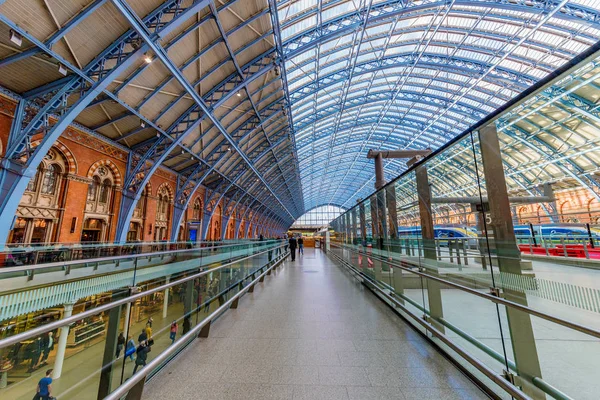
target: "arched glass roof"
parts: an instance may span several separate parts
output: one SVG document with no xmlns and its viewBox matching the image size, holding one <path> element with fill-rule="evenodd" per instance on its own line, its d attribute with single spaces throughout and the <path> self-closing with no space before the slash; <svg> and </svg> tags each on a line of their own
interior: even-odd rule
<svg viewBox="0 0 600 400">
<path fill-rule="evenodd" d="M 373 191 L 374 169 L 371 161 L 366 159 L 367 149 L 437 148 L 596 42 L 600 37 L 600 3 L 593 0 L 558 1 L 400 1 L 290 0 L 277 2 L 286 79 L 306 210 L 322 204 L 337 204 L 347 207 Z M 404 160 L 388 160 L 385 165 L 386 179 L 395 177 L 406 168 Z"/>
</svg>

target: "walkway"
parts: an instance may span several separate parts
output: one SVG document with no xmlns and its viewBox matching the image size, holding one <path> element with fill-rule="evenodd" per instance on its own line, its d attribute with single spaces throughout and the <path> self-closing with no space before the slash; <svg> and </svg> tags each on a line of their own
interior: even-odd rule
<svg viewBox="0 0 600 400">
<path fill-rule="evenodd" d="M 145 386 L 145 399 L 237 399 L 361 399 L 487 399 L 482 393 L 419 335 L 366 289 L 354 281 L 318 250 L 307 249 L 294 263 L 289 261 L 253 293 L 244 296 L 237 310 L 230 310 L 212 326 L 209 338 L 198 340 Z"/>
</svg>

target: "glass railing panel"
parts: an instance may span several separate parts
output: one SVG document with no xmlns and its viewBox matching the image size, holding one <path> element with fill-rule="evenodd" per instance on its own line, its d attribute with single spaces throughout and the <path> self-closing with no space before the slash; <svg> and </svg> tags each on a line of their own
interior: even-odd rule
<svg viewBox="0 0 600 400">
<path fill-rule="evenodd" d="M 102 398 L 132 376 L 135 369 L 143 368 L 145 356 L 147 363 L 167 349 L 184 334 L 204 320 L 253 279 L 252 272 L 262 271 L 269 259 L 268 249 L 272 248 L 274 253 L 278 253 L 278 241 L 263 245 L 264 252 L 248 259 L 233 262 L 229 265 L 213 265 L 202 268 L 200 259 L 195 260 L 195 266 L 179 272 L 172 272 L 178 261 L 169 264 L 169 274 L 145 279 L 137 273 L 136 283 L 121 282 L 121 287 L 103 291 L 74 301 L 42 309 L 36 314 L 29 313 L 26 318 L 15 317 L 7 329 L 0 330 L 0 340 L 54 323 L 56 329 L 51 330 L 51 336 L 44 332 L 0 349 L 0 372 L 6 385 L 0 388 L 0 397 L 14 399 L 28 399 L 33 396 L 35 384 L 49 367 L 63 371 L 53 384 L 53 396 L 63 399 L 96 399 L 100 390 Z M 144 340 L 150 340 L 151 352 L 147 353 L 138 349 Z M 59 320 L 72 316 L 69 328 L 60 328 Z M 113 304 L 132 295 L 136 296 L 135 300 L 118 305 Z M 30 317 L 40 319 L 34 325 Z M 246 255 L 252 250 L 246 246 Z M 154 267 L 145 267 L 136 272 Z M 227 252 L 226 257 L 231 258 L 231 254 Z"/>
<path fill-rule="evenodd" d="M 0 267 L 7 267 L 39 264 L 107 257 L 113 257 L 164 251 L 169 251 L 208 247 L 222 247 L 231 245 L 252 243 L 252 240 L 239 240 L 237 241 L 203 242 L 145 242 L 120 244 L 106 243 L 78 243 L 74 244 L 62 243 L 43 245 L 10 245 L 0 252 Z"/>
</svg>

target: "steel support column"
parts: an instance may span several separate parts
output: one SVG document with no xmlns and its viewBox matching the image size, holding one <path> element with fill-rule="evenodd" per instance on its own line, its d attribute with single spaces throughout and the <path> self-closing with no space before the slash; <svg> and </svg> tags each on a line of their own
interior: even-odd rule
<svg viewBox="0 0 600 400">
<path fill-rule="evenodd" d="M 418 198 L 418 202 L 422 236 L 422 243 L 424 258 L 421 264 L 424 269 L 429 273 L 437 275 L 438 271 L 436 253 L 433 219 L 431 208 L 431 192 L 428 179 L 427 169 L 425 165 L 421 165 L 416 168 L 416 182 Z M 444 332 L 444 327 L 439 321 L 443 316 L 443 310 L 441 294 L 441 285 L 438 281 L 426 280 L 431 322 L 438 329 Z"/>
<path fill-rule="evenodd" d="M 366 247 L 367 236 L 366 223 L 366 219 L 364 202 L 359 203 L 359 217 L 360 221 L 361 237 L 361 246 Z"/>
<path fill-rule="evenodd" d="M 521 275 L 520 254 L 516 241 L 511 216 L 510 204 L 507 191 L 501 152 L 495 124 L 489 124 L 479 130 L 479 138 L 489 206 L 488 240 L 493 243 L 496 253 L 497 261 L 500 272 L 513 275 Z M 541 369 L 530 315 L 506 306 L 506 311 L 517 371 L 521 379 L 524 392 L 536 399 L 545 399 L 544 393 L 532 384 L 532 377 L 542 378 Z M 522 291 L 503 288 L 505 299 L 527 306 L 526 294 Z"/>
<path fill-rule="evenodd" d="M 120 321 L 122 312 L 122 306 L 120 305 L 110 309 L 108 313 L 108 323 L 104 345 L 104 350 L 98 388 L 97 399 L 100 400 L 104 399 L 112 390 L 113 371 L 120 369 L 114 367 L 115 365 L 114 360 L 116 356 L 116 351 L 120 325 Z M 111 300 L 116 301 L 126 297 L 127 297 L 128 291 L 123 291 L 120 293 L 113 294 Z"/>
</svg>

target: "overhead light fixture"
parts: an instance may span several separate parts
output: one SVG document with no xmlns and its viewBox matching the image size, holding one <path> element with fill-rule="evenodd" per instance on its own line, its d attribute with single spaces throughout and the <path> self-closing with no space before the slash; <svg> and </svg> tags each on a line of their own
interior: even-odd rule
<svg viewBox="0 0 600 400">
<path fill-rule="evenodd" d="M 145 128 L 146 126 L 146 124 L 144 120 L 140 120 L 140 126 L 141 128 Z"/>
<path fill-rule="evenodd" d="M 181 154 L 184 154 L 185 153 L 183 149 L 181 150 Z"/>
<path fill-rule="evenodd" d="M 160 137 L 160 133 L 158 131 L 156 134 L 156 137 Z"/>
<path fill-rule="evenodd" d="M 280 75 L 280 71 L 279 66 L 276 65 L 275 68 L 275 73 L 278 77 Z"/>
<path fill-rule="evenodd" d="M 236 95 L 238 96 L 236 97 L 241 97 L 241 93 L 238 91 Z"/>
<path fill-rule="evenodd" d="M 61 75 L 66 76 L 68 72 L 67 68 L 62 64 L 60 62 L 58 65 L 58 71 Z"/>
<path fill-rule="evenodd" d="M 16 46 L 21 47 L 23 38 L 22 37 L 19 33 L 11 29 L 10 32 L 10 41 L 16 45 Z"/>
<path fill-rule="evenodd" d="M 144 61 L 148 64 L 152 63 L 153 59 L 152 58 L 149 54 L 145 54 L 144 57 Z"/>
<path fill-rule="evenodd" d="M 229 147 L 228 145 L 227 151 L 230 151 L 231 149 L 230 145 Z"/>
</svg>

